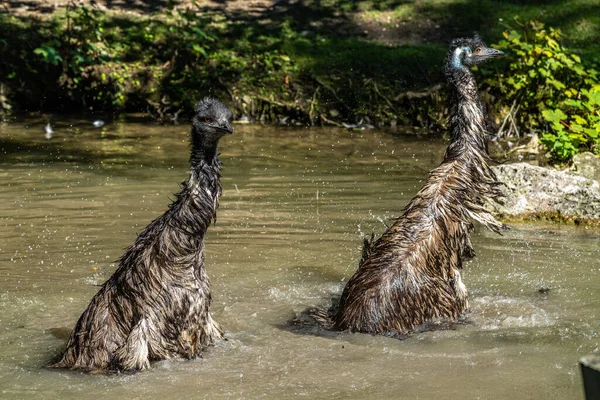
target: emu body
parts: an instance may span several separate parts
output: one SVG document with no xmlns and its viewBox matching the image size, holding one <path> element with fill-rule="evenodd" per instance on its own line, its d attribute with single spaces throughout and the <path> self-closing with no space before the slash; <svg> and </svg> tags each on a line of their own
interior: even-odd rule
<svg viewBox="0 0 600 400">
<path fill-rule="evenodd" d="M 221 330 L 210 314 L 211 296 L 210 286 L 204 264 L 204 236 L 208 227 L 215 219 L 221 193 L 220 174 L 221 164 L 217 156 L 217 142 L 224 134 L 232 132 L 230 110 L 216 100 L 208 98 L 198 103 L 192 129 L 191 171 L 189 176 L 167 211 L 148 225 L 120 259 L 118 269 L 101 287 L 79 319 L 71 335 L 61 360 L 52 366 L 95 371 L 133 371 L 148 369 L 151 361 L 176 357 L 192 358 L 198 356 L 205 347 L 222 337 Z"/>
<path fill-rule="evenodd" d="M 484 45 L 479 38 L 453 40 L 445 65 L 444 71 L 455 92 L 455 109 L 451 118 L 452 139 L 441 164 L 431 172 L 426 183 L 406 207 L 402 216 L 377 240 L 366 241 L 359 267 L 343 290 L 338 310 L 329 323 L 332 329 L 392 335 L 401 337 L 409 334 L 422 325 L 438 318 L 457 319 L 468 307 L 467 290 L 461 279 L 460 271 L 464 260 L 474 255 L 469 233 L 473 226 L 471 220 L 477 220 L 496 232 L 503 226 L 482 207 L 485 201 L 497 201 L 500 196 L 495 176 L 487 163 L 489 159 L 486 144 L 483 113 L 477 90 L 477 85 L 469 67 L 501 53 Z"/>
</svg>

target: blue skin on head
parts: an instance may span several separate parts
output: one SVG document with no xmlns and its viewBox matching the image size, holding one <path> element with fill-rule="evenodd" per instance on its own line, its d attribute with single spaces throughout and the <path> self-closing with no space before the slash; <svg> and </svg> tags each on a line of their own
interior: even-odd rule
<svg viewBox="0 0 600 400">
<path fill-rule="evenodd" d="M 469 55 L 472 53 L 470 48 L 466 46 L 465 47 L 459 48 L 456 49 L 452 58 L 452 66 L 457 69 L 464 68 L 464 66 L 462 62 L 465 54 Z"/>
<path fill-rule="evenodd" d="M 486 46 L 478 37 L 471 39 L 456 39 L 452 44 L 453 49 L 452 49 L 447 62 L 446 68 L 450 70 L 459 71 L 465 70 L 469 68 L 483 63 L 490 59 L 504 54 L 503 52 Z"/>
</svg>

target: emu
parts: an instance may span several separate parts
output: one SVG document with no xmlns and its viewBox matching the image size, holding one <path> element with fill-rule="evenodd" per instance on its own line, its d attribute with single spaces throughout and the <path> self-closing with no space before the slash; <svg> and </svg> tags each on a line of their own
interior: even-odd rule
<svg viewBox="0 0 600 400">
<path fill-rule="evenodd" d="M 387 335 L 402 338 L 429 323 L 441 319 L 456 320 L 468 307 L 467 291 L 461 279 L 460 271 L 464 260 L 475 255 L 469 237 L 475 219 L 498 234 L 504 226 L 482 207 L 486 201 L 501 201 L 501 194 L 495 174 L 488 165 L 489 157 L 487 149 L 483 110 L 478 94 L 476 82 L 470 68 L 504 53 L 488 47 L 478 37 L 456 39 L 452 42 L 444 66 L 444 72 L 454 91 L 455 108 L 451 117 L 451 141 L 441 164 L 431 172 L 426 183 L 405 208 L 401 217 L 377 240 L 366 240 L 359 268 L 344 287 L 337 313 L 329 317 L 315 317 L 335 330 Z"/>
<path fill-rule="evenodd" d="M 120 259 L 118 269 L 101 287 L 79 319 L 71 335 L 61 360 L 51 367 L 64 367 L 92 372 L 113 371 L 137 371 L 149 368 L 150 361 L 180 357 L 190 359 L 200 355 L 203 349 L 222 337 L 221 329 L 210 314 L 211 290 L 204 263 L 204 236 L 211 222 L 216 220 L 216 213 L 221 193 L 220 175 L 221 163 L 218 158 L 217 147 L 220 138 L 233 132 L 231 124 L 232 113 L 224 104 L 212 98 L 206 98 L 198 102 L 192 122 L 191 139 L 190 174 L 166 212 L 148 225 Z"/>
</svg>

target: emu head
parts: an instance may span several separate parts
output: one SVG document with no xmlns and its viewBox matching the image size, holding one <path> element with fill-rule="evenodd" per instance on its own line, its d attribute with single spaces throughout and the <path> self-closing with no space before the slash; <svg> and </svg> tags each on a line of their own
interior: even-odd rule
<svg viewBox="0 0 600 400">
<path fill-rule="evenodd" d="M 207 151 L 216 150 L 219 139 L 225 135 L 233 133 L 233 128 L 231 124 L 232 117 L 232 113 L 229 108 L 219 101 L 210 97 L 206 97 L 197 103 L 194 116 L 192 122 L 192 141 L 194 149 Z"/>
<path fill-rule="evenodd" d="M 447 71 L 452 70 L 458 70 L 478 65 L 483 63 L 490 59 L 504 54 L 502 51 L 487 47 L 479 37 L 480 36 L 475 36 L 472 38 L 459 38 L 452 41 L 445 66 Z"/>
</svg>

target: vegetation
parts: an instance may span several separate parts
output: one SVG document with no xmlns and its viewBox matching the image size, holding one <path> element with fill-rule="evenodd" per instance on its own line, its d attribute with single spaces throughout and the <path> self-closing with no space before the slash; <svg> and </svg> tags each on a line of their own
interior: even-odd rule
<svg viewBox="0 0 600 400">
<path fill-rule="evenodd" d="M 177 99 L 175 106 L 182 102 L 190 101 L 185 87 L 177 87 L 177 83 L 206 82 L 208 75 L 200 76 L 201 70 L 192 66 L 202 64 L 207 57 L 207 48 L 214 39 L 199 27 L 203 24 L 189 11 L 173 11 L 168 23 L 162 18 L 138 18 L 128 19 L 110 15 L 95 8 L 80 6 L 69 6 L 65 12 L 54 16 L 48 20 L 32 20 L 22 21 L 14 17 L 4 17 L 3 25 L 12 30 L 6 35 L 13 38 L 11 47 L 7 40 L 0 42 L 6 47 L 1 50 L 10 55 L 2 67 L 7 70 L 7 86 L 11 88 L 17 104 L 37 105 L 32 100 L 39 99 L 39 108 L 52 110 L 56 104 L 65 110 L 92 108 L 104 110 L 145 110 L 149 107 L 160 115 L 170 102 L 169 97 Z"/>
<path fill-rule="evenodd" d="M 290 3 L 279 2 L 257 15 L 250 12 L 231 12 L 224 8 L 212 8 L 190 0 L 188 8 L 135 9 L 135 0 L 126 13 L 72 3 L 64 10 L 43 16 L 0 14 L 0 111 L 15 112 L 28 110 L 59 111 L 95 110 L 149 112 L 163 121 L 182 111 L 189 111 L 198 97 L 211 94 L 227 100 L 239 114 L 256 120 L 306 124 L 341 123 L 401 124 L 424 127 L 432 131 L 444 126 L 447 100 L 440 69 L 449 38 L 472 34 L 475 26 L 489 43 L 503 37 L 499 44 L 510 56 L 482 71 L 486 78 L 483 86 L 500 124 L 510 117 L 520 132 L 539 131 L 555 162 L 565 162 L 577 151 L 586 149 L 598 152 L 598 75 L 592 63 L 600 61 L 600 18 L 590 1 L 580 0 L 518 6 L 510 2 L 483 0 L 475 3 L 452 0 L 397 1 L 304 0 Z M 556 30 L 537 22 L 507 25 L 517 13 L 527 20 L 541 15 L 545 21 L 568 32 L 567 40 Z"/>
<path fill-rule="evenodd" d="M 511 108 L 506 118 L 511 118 L 515 125 L 528 132 L 537 131 L 541 133 L 541 142 L 550 153 L 553 160 L 560 163 L 568 161 L 580 151 L 593 151 L 600 155 L 600 74 L 596 69 L 582 62 L 581 58 L 560 44 L 561 34 L 559 30 L 547 28 L 540 22 L 532 20 L 518 31 L 513 29 L 503 32 L 504 38 L 496 47 L 506 50 L 509 54 L 507 67 L 498 75 L 489 76 L 485 83 L 496 91 L 497 98 L 502 99 L 498 104 L 505 109 Z"/>
<path fill-rule="evenodd" d="M 306 123 L 316 123 L 320 114 L 324 120 L 350 121 L 368 116 L 381 122 L 404 117 L 403 123 L 410 123 L 410 113 L 398 113 L 397 108 L 404 102 L 395 99 L 409 80 L 405 78 L 391 80 L 398 65 L 404 65 L 404 74 L 419 76 L 414 81 L 424 83 L 433 70 L 432 53 L 438 60 L 445 52 L 440 45 L 406 48 L 399 52 L 384 46 L 370 46 L 363 49 L 361 41 L 354 39 L 345 40 L 292 29 L 290 20 L 271 27 L 246 26 L 242 21 L 234 23 L 214 14 L 197 13 L 198 9 L 172 10 L 166 15 L 136 16 L 126 18 L 85 6 L 72 6 L 46 20 L 0 16 L 0 23 L 6 35 L 0 41 L 0 49 L 6 57 L 0 68 L 5 96 L 4 109 L 21 104 L 21 109 L 68 110 L 93 108 L 103 110 L 149 111 L 161 119 L 182 109 L 189 110 L 198 97 L 210 93 L 232 100 L 239 112 L 260 120 L 294 119 Z"/>
</svg>

